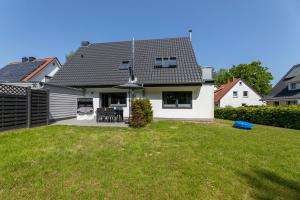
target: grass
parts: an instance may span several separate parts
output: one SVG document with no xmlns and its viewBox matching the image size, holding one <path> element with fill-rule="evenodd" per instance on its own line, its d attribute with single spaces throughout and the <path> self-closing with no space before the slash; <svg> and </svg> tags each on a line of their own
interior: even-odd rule
<svg viewBox="0 0 300 200">
<path fill-rule="evenodd" d="M 300 131 L 280 128 L 256 125 L 253 131 L 233 129 L 230 121 L 219 121 L 209 124 L 167 121 L 158 121 L 143 129 L 96 127 L 52 126 L 4 132 L 0 134 L 0 199 L 285 199 L 292 200 L 300 199 Z"/>
</svg>

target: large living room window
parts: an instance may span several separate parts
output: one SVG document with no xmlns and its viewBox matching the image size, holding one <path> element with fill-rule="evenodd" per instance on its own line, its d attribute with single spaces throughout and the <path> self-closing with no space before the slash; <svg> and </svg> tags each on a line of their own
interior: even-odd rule
<svg viewBox="0 0 300 200">
<path fill-rule="evenodd" d="M 127 97 L 127 93 L 103 93 L 102 96 L 102 107 L 126 107 L 127 105 L 126 101 Z"/>
<path fill-rule="evenodd" d="M 192 92 L 164 92 L 162 93 L 163 99 L 163 108 L 192 108 Z"/>
</svg>

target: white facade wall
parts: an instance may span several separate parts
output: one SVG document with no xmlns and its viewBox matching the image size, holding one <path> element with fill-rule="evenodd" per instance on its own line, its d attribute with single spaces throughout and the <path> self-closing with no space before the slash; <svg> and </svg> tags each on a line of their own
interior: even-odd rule
<svg viewBox="0 0 300 200">
<path fill-rule="evenodd" d="M 150 99 L 153 109 L 153 113 L 155 118 L 167 118 L 190 119 L 197 119 L 210 120 L 214 118 L 214 105 L 213 101 L 214 87 L 212 84 L 207 84 L 200 86 L 176 87 L 154 87 L 145 89 L 145 98 Z M 167 92 L 170 91 L 192 91 L 192 109 L 182 109 L 166 108 L 162 108 L 162 92 Z"/>
<path fill-rule="evenodd" d="M 212 120 L 214 117 L 214 100 L 213 102 L 214 94 L 214 84 L 205 84 L 201 86 L 167 87 L 147 87 L 143 90 L 138 90 L 134 92 L 135 98 L 149 98 L 152 105 L 153 113 L 155 118 L 191 119 L 208 120 Z M 162 92 L 167 92 L 170 91 L 192 91 L 192 109 L 162 108 Z M 93 98 L 93 104 L 95 112 L 101 103 L 100 93 L 125 92 L 127 92 L 127 107 L 124 107 L 124 117 L 128 117 L 129 113 L 129 106 L 128 91 L 126 90 L 114 88 L 86 88 L 84 98 Z M 87 117 L 85 118 L 87 119 L 93 118 L 97 115 L 94 112 L 93 116 Z"/>
<path fill-rule="evenodd" d="M 235 84 L 221 99 L 220 102 L 220 107 L 228 107 L 226 106 L 235 107 L 239 107 L 243 105 L 241 104 L 245 104 L 249 106 L 259 105 L 265 105 L 265 102 L 259 100 L 263 97 L 260 96 L 251 88 L 241 80 Z M 237 97 L 233 97 L 233 91 L 237 91 L 238 92 L 238 96 Z M 248 97 L 244 97 L 243 94 L 244 91 L 248 91 Z M 240 86 L 240 82 L 242 83 Z"/>
</svg>

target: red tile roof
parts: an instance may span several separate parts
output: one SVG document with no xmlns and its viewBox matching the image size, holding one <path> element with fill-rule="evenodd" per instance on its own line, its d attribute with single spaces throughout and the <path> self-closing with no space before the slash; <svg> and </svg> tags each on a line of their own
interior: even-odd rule
<svg viewBox="0 0 300 200">
<path fill-rule="evenodd" d="M 217 103 L 218 103 L 225 94 L 241 79 L 239 78 L 234 78 L 234 79 L 225 84 L 221 85 L 214 93 L 214 102 Z"/>
</svg>

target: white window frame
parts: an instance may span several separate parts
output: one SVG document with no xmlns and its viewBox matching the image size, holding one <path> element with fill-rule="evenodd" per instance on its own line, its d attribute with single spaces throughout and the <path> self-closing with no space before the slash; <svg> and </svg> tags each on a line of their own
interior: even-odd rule
<svg viewBox="0 0 300 200">
<path fill-rule="evenodd" d="M 233 98 L 238 98 L 238 91 L 233 91 L 232 96 L 233 94 Z M 236 92 L 236 96 L 235 94 Z"/>
</svg>

